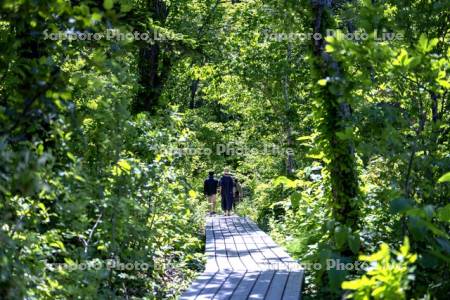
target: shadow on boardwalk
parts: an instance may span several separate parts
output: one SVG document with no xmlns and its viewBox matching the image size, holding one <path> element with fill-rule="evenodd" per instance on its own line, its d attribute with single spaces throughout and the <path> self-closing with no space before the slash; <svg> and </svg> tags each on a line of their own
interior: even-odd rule
<svg viewBox="0 0 450 300">
<path fill-rule="evenodd" d="M 192 284 L 188 290 L 179 299 L 244 299 L 293 300 L 301 299 L 301 289 L 305 271 L 281 248 L 266 234 L 258 228 L 256 224 L 249 219 L 236 216 L 218 216 L 207 219 L 206 230 L 206 245 L 205 252 L 207 259 L 205 270 Z"/>
</svg>

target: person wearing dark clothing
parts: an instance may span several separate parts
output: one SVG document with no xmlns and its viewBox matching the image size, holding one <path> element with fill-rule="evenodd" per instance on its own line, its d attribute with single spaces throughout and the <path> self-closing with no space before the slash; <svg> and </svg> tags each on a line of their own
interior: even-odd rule
<svg viewBox="0 0 450 300">
<path fill-rule="evenodd" d="M 233 192 L 234 182 L 232 178 L 229 173 L 228 169 L 224 169 L 224 174 L 220 180 L 219 185 L 220 185 L 222 210 L 223 210 L 225 215 L 228 216 L 230 215 L 232 207 L 233 207 Z"/>
<path fill-rule="evenodd" d="M 237 203 L 241 201 L 243 196 L 243 190 L 241 185 L 240 184 L 238 179 L 236 177 L 234 180 L 234 190 L 233 192 L 234 194 L 233 209 L 235 209 Z"/>
<path fill-rule="evenodd" d="M 218 180 L 214 179 L 214 172 L 209 172 L 209 177 L 204 182 L 204 193 L 207 198 L 208 198 L 210 205 L 210 215 L 211 215 L 215 214 L 216 198 L 217 191 L 218 185 L 219 184 Z"/>
</svg>

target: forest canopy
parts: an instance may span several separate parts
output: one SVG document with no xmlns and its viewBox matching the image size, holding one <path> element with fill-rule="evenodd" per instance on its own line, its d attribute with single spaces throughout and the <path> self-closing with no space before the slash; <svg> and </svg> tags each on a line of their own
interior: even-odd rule
<svg viewBox="0 0 450 300">
<path fill-rule="evenodd" d="M 3 0 L 0 4 L 0 299 L 176 299 L 204 267 L 204 227 L 208 204 L 202 189 L 209 170 L 219 175 L 228 167 L 244 189 L 244 197 L 233 213 L 251 218 L 301 263 L 326 265 L 330 260 L 353 264 L 365 263 L 365 268 L 308 268 L 302 293 L 305 299 L 448 299 L 450 288 L 450 119 L 449 74 L 450 2 L 446 0 L 18 0 Z"/>
</svg>

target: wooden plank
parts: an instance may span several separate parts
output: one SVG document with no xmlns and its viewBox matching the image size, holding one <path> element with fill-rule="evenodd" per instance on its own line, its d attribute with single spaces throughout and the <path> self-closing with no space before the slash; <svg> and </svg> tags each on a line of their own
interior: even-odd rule
<svg viewBox="0 0 450 300">
<path fill-rule="evenodd" d="M 179 299 L 182 300 L 192 300 L 196 298 L 203 290 L 205 287 L 212 279 L 215 276 L 216 272 L 212 273 L 213 272 L 204 272 L 197 278 L 185 292 L 181 295 Z"/>
<path fill-rule="evenodd" d="M 287 281 L 289 276 L 289 272 L 285 271 L 277 271 L 274 276 L 268 291 L 265 297 L 267 299 L 273 300 L 277 300 L 281 299 L 284 292 Z"/>
<path fill-rule="evenodd" d="M 265 296 L 270 286 L 272 280 L 274 276 L 275 272 L 271 271 L 264 271 L 260 273 L 260 274 L 248 297 L 247 299 L 265 299 Z"/>
<path fill-rule="evenodd" d="M 244 246 L 247 251 L 244 255 L 244 262 L 246 265 L 248 271 L 252 271 L 260 270 L 260 266 L 267 263 L 266 259 L 261 252 L 250 236 L 244 236 L 246 233 L 245 229 L 239 224 L 239 218 L 233 218 L 232 221 L 234 226 L 239 234 L 240 241 L 242 241 Z M 243 247 L 240 244 L 239 247 Z"/>
<path fill-rule="evenodd" d="M 253 229 L 256 234 L 263 243 L 267 245 L 274 246 L 278 246 L 273 240 L 273 239 L 264 232 L 257 227 L 256 223 L 255 223 L 247 218 L 245 218 L 245 221 L 248 226 Z"/>
<path fill-rule="evenodd" d="M 253 255 L 258 257 L 257 262 L 258 260 L 258 264 L 260 264 L 265 265 L 270 264 L 270 256 L 266 255 L 266 252 L 262 248 L 265 244 L 262 243 L 255 240 L 255 231 L 249 231 L 249 227 L 245 225 L 246 220 L 241 218 L 238 219 L 238 220 L 241 227 L 245 230 L 247 235 L 248 235 L 249 242 L 246 242 L 246 246 L 250 248 Z M 261 268 L 263 267 L 265 266 L 261 266 Z"/>
<path fill-rule="evenodd" d="M 233 270 L 228 257 L 225 245 L 226 244 L 218 243 L 216 245 L 216 250 L 215 255 L 216 253 L 216 259 L 219 270 Z"/>
<path fill-rule="evenodd" d="M 283 263 L 283 262 L 272 250 L 272 246 L 267 244 L 262 238 L 262 234 L 266 234 L 260 230 L 255 230 L 257 229 L 253 228 L 254 232 L 252 235 L 254 241 L 259 250 L 264 256 L 266 258 L 266 262 L 267 264 L 276 266 Z M 250 224 L 247 219 L 244 219 L 242 223 L 244 227 L 250 227 Z"/>
<path fill-rule="evenodd" d="M 238 300 L 247 299 L 250 293 L 259 277 L 260 273 L 261 272 L 246 272 L 245 275 L 240 282 L 238 286 L 234 291 L 230 299 L 231 300 Z"/>
<path fill-rule="evenodd" d="M 197 296 L 195 299 L 201 299 L 208 300 L 212 299 L 215 295 L 220 289 L 229 276 L 230 274 L 231 273 L 223 272 L 217 272 L 201 291 Z"/>
<path fill-rule="evenodd" d="M 219 270 L 232 270 L 232 267 L 229 260 L 227 255 L 227 251 L 223 237 L 222 231 L 220 227 L 220 217 L 213 219 L 214 236 L 215 240 L 215 259 Z"/>
<path fill-rule="evenodd" d="M 216 243 L 220 243 L 224 241 L 224 236 L 223 238 L 222 230 L 219 223 L 220 217 L 216 217 L 218 218 L 212 218 L 212 230 L 214 237 Z"/>
<path fill-rule="evenodd" d="M 301 269 L 301 266 L 284 251 L 281 247 L 277 246 L 270 249 L 279 257 L 279 258 L 282 262 L 279 266 L 279 270 L 298 271 Z"/>
<path fill-rule="evenodd" d="M 226 243 L 227 248 L 227 252 L 229 248 L 228 256 L 232 265 L 233 269 L 234 270 L 238 270 L 247 271 L 247 266 L 244 262 L 242 258 L 243 257 L 245 257 L 245 252 L 244 247 L 238 247 L 236 243 L 235 236 L 238 235 L 235 231 L 234 229 L 234 225 L 228 221 L 231 217 L 229 218 L 225 218 L 224 221 L 226 225 L 228 231 L 231 236 L 231 241 Z M 248 265 L 251 266 L 251 264 Z"/>
<path fill-rule="evenodd" d="M 234 242 L 234 239 L 231 233 L 226 229 L 231 238 L 228 240 L 226 240 L 225 245 L 227 254 L 232 270 L 238 270 L 245 271 L 246 269 L 240 258 L 240 254 Z M 221 224 L 222 228 L 226 228 L 229 226 L 222 226 Z M 226 218 L 221 221 L 226 222 Z"/>
<path fill-rule="evenodd" d="M 269 260 L 268 263 L 272 265 L 271 267 L 276 268 L 282 270 L 286 270 L 290 268 L 290 264 L 294 264 L 296 262 L 291 259 L 287 253 L 276 244 L 275 244 L 271 238 L 266 238 L 263 236 L 269 236 L 257 228 L 257 225 L 252 221 L 245 218 L 245 225 L 249 226 L 255 230 L 255 231 L 259 231 L 257 236 L 259 237 L 264 244 L 265 245 L 259 248 L 264 249 L 264 253 Z"/>
<path fill-rule="evenodd" d="M 301 299 L 301 292 L 304 276 L 304 272 L 303 270 L 301 271 L 290 271 L 288 281 L 284 290 L 282 300 L 297 300 Z"/>
<path fill-rule="evenodd" d="M 240 283 L 242 279 L 246 274 L 246 272 L 232 272 L 224 283 L 220 289 L 216 294 L 213 299 L 223 300 L 224 299 L 229 299 L 232 295 L 234 291 L 238 286 Z"/>
<path fill-rule="evenodd" d="M 239 253 L 239 256 L 244 266 L 246 271 L 253 270 L 254 270 L 256 265 L 258 264 L 254 259 L 247 247 L 244 240 L 237 229 L 235 224 L 234 223 L 234 219 L 236 218 L 231 218 L 228 223 L 230 227 L 234 227 L 233 232 L 235 232 L 234 240 L 236 248 Z"/>
<path fill-rule="evenodd" d="M 218 264 L 216 258 L 216 251 L 215 240 L 213 230 L 213 222 L 212 218 L 207 218 L 207 220 L 205 228 L 206 240 L 205 249 L 205 253 L 207 260 L 207 262 L 205 268 L 205 272 L 214 272 L 218 270 L 219 269 Z"/>
</svg>

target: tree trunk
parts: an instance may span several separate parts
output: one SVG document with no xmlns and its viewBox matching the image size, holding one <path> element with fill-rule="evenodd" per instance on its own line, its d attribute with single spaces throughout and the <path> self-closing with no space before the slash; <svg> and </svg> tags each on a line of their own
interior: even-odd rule
<svg viewBox="0 0 450 300">
<path fill-rule="evenodd" d="M 354 201 L 358 195 L 358 177 L 356 168 L 354 147 L 352 139 L 347 137 L 342 139 L 337 133 L 342 133 L 351 126 L 352 109 L 344 97 L 343 89 L 345 88 L 342 83 L 345 79 L 339 65 L 325 50 L 326 41 L 323 39 L 326 35 L 326 29 L 331 28 L 330 15 L 333 5 L 333 1 L 329 0 L 318 0 L 313 2 L 312 6 L 314 19 L 313 28 L 313 33 L 319 33 L 322 39 L 313 39 L 313 53 L 315 57 L 314 68 L 319 79 L 327 78 L 328 82 L 326 86 L 320 86 L 318 96 L 322 104 L 321 134 L 328 144 L 328 148 L 324 151 L 330 160 L 328 167 L 330 172 L 333 203 L 333 213 L 336 220 L 348 226 L 353 229 L 357 228 L 358 211 Z"/>
<path fill-rule="evenodd" d="M 168 77 L 171 67 L 171 61 L 168 53 L 164 53 L 162 47 L 163 41 L 157 40 L 152 44 L 142 41 L 138 43 L 138 65 L 139 81 L 140 87 L 132 104 L 132 109 L 134 113 L 137 113 L 143 111 L 154 113 L 158 104 L 164 84 Z M 152 13 L 152 18 L 157 21 L 163 24 L 168 15 L 167 8 L 163 0 L 154 0 L 149 2 L 150 10 Z"/>
</svg>

